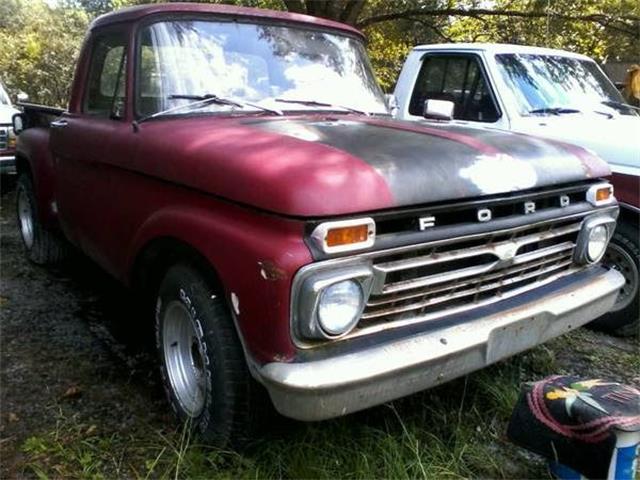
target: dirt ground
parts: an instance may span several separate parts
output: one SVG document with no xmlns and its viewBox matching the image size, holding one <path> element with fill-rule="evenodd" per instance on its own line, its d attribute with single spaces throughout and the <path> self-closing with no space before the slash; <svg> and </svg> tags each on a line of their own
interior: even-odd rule
<svg viewBox="0 0 640 480">
<path fill-rule="evenodd" d="M 59 416 L 76 416 L 89 426 L 96 425 L 104 432 L 120 430 L 135 430 L 152 426 L 161 429 L 169 420 L 162 390 L 159 385 L 153 349 L 144 338 L 146 332 L 127 293 L 89 261 L 79 256 L 62 269 L 45 269 L 34 265 L 25 260 L 14 218 L 15 201 L 12 182 L 4 182 L 0 210 L 0 322 L 0 387 L 0 432 L 1 478 L 14 477 L 19 471 L 21 459 L 20 446 L 31 434 L 54 427 Z"/>
<path fill-rule="evenodd" d="M 13 478 L 24 474 L 25 440 L 40 432 L 54 431 L 61 418 L 74 418 L 77 424 L 104 437 L 121 432 L 162 431 L 172 424 L 159 382 L 153 348 L 149 343 L 151 336 L 128 294 L 90 262 L 80 256 L 62 269 L 38 268 L 25 260 L 14 219 L 15 200 L 11 182 L 3 181 L 0 208 L 0 432 L 1 478 Z M 640 385 L 638 343 L 582 330 L 566 336 L 551 347 L 559 371 L 614 379 Z"/>
</svg>

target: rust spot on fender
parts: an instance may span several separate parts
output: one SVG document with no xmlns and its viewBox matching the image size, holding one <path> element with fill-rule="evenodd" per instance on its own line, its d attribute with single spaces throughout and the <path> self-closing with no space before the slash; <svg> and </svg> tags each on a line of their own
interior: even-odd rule
<svg viewBox="0 0 640 480">
<path fill-rule="evenodd" d="M 260 267 L 260 275 L 266 280 L 275 281 L 283 279 L 286 277 L 285 271 L 272 262 L 270 261 L 259 261 L 258 264 Z"/>
</svg>

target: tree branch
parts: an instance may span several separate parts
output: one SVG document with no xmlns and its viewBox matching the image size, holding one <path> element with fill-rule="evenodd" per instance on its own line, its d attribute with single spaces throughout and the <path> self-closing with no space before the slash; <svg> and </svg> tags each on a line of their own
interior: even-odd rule
<svg viewBox="0 0 640 480">
<path fill-rule="evenodd" d="M 289 12 L 298 13 L 306 13 L 305 5 L 304 4 L 303 0 L 283 0 L 284 3 L 286 8 Z"/>
<path fill-rule="evenodd" d="M 358 17 L 362 11 L 365 5 L 367 0 L 349 0 L 346 5 L 342 12 L 340 19 L 343 22 L 353 25 L 356 23 Z"/>
<path fill-rule="evenodd" d="M 461 16 L 466 17 L 489 16 L 502 16 L 524 18 L 546 18 L 549 13 L 540 11 L 498 10 L 476 8 L 472 9 L 447 8 L 445 9 L 411 9 L 403 11 L 371 16 L 362 20 L 355 25 L 359 28 L 363 28 L 371 25 L 377 23 L 405 18 L 431 16 Z M 565 20 L 593 22 L 597 23 L 608 22 L 612 20 L 625 20 L 631 22 L 640 22 L 640 16 L 628 15 L 611 16 L 603 14 L 590 14 L 580 15 L 553 13 L 552 17 Z"/>
</svg>

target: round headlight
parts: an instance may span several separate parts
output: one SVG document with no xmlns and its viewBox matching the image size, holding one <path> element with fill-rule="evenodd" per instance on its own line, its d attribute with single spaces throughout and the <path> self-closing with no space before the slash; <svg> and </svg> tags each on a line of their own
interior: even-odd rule
<svg viewBox="0 0 640 480">
<path fill-rule="evenodd" d="M 608 241 L 608 232 L 606 226 L 602 225 L 598 225 L 591 229 L 588 234 L 587 257 L 590 262 L 598 262 L 603 255 L 606 249 Z"/>
<path fill-rule="evenodd" d="M 318 307 L 318 320 L 321 327 L 325 333 L 331 336 L 335 336 L 344 334 L 352 328 L 357 320 L 363 305 L 363 294 L 362 289 L 359 283 L 353 280 L 348 280 L 333 284 L 325 288 L 320 297 Z"/>
</svg>

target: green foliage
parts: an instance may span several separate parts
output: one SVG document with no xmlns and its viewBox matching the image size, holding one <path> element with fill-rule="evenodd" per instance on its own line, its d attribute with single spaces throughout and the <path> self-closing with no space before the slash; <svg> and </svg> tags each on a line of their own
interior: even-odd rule
<svg viewBox="0 0 640 480">
<path fill-rule="evenodd" d="M 540 46 L 567 50 L 587 55 L 600 62 L 617 60 L 635 61 L 640 55 L 640 23 L 628 22 L 624 24 L 619 21 L 621 15 L 640 15 L 640 2 L 632 0 L 496 0 L 494 9 L 506 9 L 525 12 L 544 13 L 541 18 L 488 16 L 458 18 L 444 31 L 452 40 L 458 42 L 493 42 Z M 599 15 L 604 14 L 606 19 L 601 22 L 577 21 L 566 17 L 578 15 Z"/>
<path fill-rule="evenodd" d="M 379 83 L 386 92 L 392 92 L 406 57 L 412 48 L 419 44 L 437 43 L 443 41 L 443 35 L 441 29 L 445 24 L 447 18 L 432 18 L 427 21 L 419 18 L 410 17 L 387 22 L 376 23 L 366 27 L 362 30 L 367 36 L 369 54 Z M 386 0 L 369 0 L 361 14 L 362 18 L 408 9 L 419 4 L 425 7 L 432 7 L 437 4 L 437 0 L 405 0 L 393 2 Z"/>
<path fill-rule="evenodd" d="M 3 0 L 0 4 L 0 60 L 0 73 L 9 91 L 15 95 L 20 90 L 30 95 L 30 101 L 47 103 L 52 105 L 65 106 L 68 101 L 68 93 L 80 45 L 89 22 L 89 14 L 81 8 L 51 8 L 42 0 Z"/>
<path fill-rule="evenodd" d="M 456 8 L 471 11 L 487 5 L 477 0 L 365 0 L 358 9 L 357 23 L 372 17 L 401 12 L 415 12 L 387 21 L 374 22 L 365 27 L 372 64 L 382 87 L 391 92 L 406 55 L 414 45 L 447 41 L 479 41 L 527 44 L 560 48 L 586 54 L 598 60 L 633 60 L 640 55 L 640 23 L 634 20 L 622 22 L 622 16 L 640 16 L 640 2 L 635 0 L 497 0 L 490 2 L 491 8 L 534 13 L 543 17 L 524 18 L 504 16 L 476 15 L 469 16 L 419 15 L 416 11 Z M 76 59 L 87 27 L 91 19 L 100 14 L 127 6 L 159 2 L 164 0 L 61 0 L 49 1 L 57 6 L 53 9 L 43 0 L 1 0 L 0 6 L 0 74 L 12 95 L 24 90 L 32 101 L 61 106 L 66 106 Z M 317 9 L 317 4 L 292 0 L 197 0 L 209 3 L 227 3 L 282 10 L 300 8 L 301 12 Z M 348 2 L 329 0 L 336 4 L 319 13 L 338 18 L 345 15 Z M 565 17 L 578 15 L 598 15 L 599 21 L 572 20 Z"/>
</svg>

